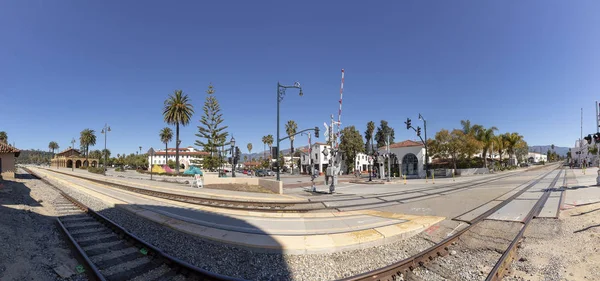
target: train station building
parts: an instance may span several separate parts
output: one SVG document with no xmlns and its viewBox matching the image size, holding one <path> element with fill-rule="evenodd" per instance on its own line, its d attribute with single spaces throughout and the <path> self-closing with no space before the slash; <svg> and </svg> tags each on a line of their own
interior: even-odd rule
<svg viewBox="0 0 600 281">
<path fill-rule="evenodd" d="M 70 147 L 65 150 L 59 153 L 57 153 L 51 161 L 51 167 L 64 168 L 86 168 L 90 166 L 93 167 L 97 167 L 99 163 L 99 159 L 93 159 L 81 157 L 81 153 L 77 150 Z"/>
<path fill-rule="evenodd" d="M 0 178 L 6 180 L 10 179 L 14 179 L 14 175 L 16 170 L 15 165 L 15 158 L 19 156 L 20 150 L 7 144 L 0 142 Z"/>
</svg>

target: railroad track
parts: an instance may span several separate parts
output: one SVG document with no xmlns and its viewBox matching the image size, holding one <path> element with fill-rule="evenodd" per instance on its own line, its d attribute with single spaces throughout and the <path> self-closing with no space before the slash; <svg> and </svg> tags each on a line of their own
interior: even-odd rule
<svg viewBox="0 0 600 281">
<path fill-rule="evenodd" d="M 103 281 L 148 280 L 171 280 L 175 281 L 190 280 L 241 280 L 221 275 L 212 273 L 171 256 L 157 248 L 137 237 L 109 219 L 89 208 L 46 180 L 39 177 L 29 169 L 21 167 L 27 172 L 58 191 L 61 196 L 53 202 L 58 215 L 57 222 L 84 262 L 92 278 Z"/>
<path fill-rule="evenodd" d="M 553 169 L 540 177 L 515 194 L 505 200 L 501 203 L 473 219 L 471 224 L 447 238 L 423 251 L 403 260 L 385 267 L 351 277 L 343 279 L 343 281 L 389 280 L 391 281 L 400 280 L 400 276 L 420 280 L 411 272 L 417 268 L 423 266 L 427 263 L 432 261 L 439 256 L 447 256 L 449 247 L 463 235 L 485 220 L 489 216 L 528 190 L 557 169 Z M 522 227 L 503 254 L 487 277 L 486 281 L 501 280 L 513 261 L 516 254 L 517 245 L 519 244 L 529 224 L 532 220 L 541 210 L 550 195 L 551 190 L 546 190 L 526 216 Z M 547 189 L 552 189 L 560 177 L 563 170 L 561 168 Z"/>
<path fill-rule="evenodd" d="M 281 202 L 228 200 L 216 198 L 204 198 L 166 192 L 131 186 L 73 174 L 48 169 L 44 169 L 47 171 L 72 177 L 119 189 L 159 198 L 180 202 L 213 207 L 237 210 L 269 212 L 290 212 L 294 213 L 324 210 L 334 210 L 341 211 L 342 208 L 367 208 L 387 203 L 400 202 L 398 199 L 392 200 L 388 200 L 385 198 L 403 194 L 415 193 L 415 196 L 410 196 L 402 198 L 402 200 L 417 200 L 421 198 L 428 198 L 435 194 L 444 193 L 449 193 L 474 187 L 486 184 L 513 176 L 513 174 L 507 174 L 472 182 L 460 183 L 450 186 L 452 189 L 446 189 L 437 193 L 424 194 L 413 191 L 401 191 L 375 195 L 361 196 L 354 198 L 339 198 L 328 200 L 303 201 Z M 341 207 L 329 207 L 326 203 L 342 201 L 348 202 L 364 200 L 374 198 L 379 199 L 381 202 L 369 203 L 346 204 Z M 432 187 L 420 189 L 417 191 L 429 191 L 439 189 L 439 186 L 432 186 Z"/>
</svg>

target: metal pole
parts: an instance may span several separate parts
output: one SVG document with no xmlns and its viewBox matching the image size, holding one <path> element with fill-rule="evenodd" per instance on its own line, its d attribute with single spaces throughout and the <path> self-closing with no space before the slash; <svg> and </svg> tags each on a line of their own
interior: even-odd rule
<svg viewBox="0 0 600 281">
<path fill-rule="evenodd" d="M 581 157 L 582 157 L 582 143 L 583 137 L 582 129 L 583 117 L 583 108 L 581 108 L 581 123 L 579 146 L 579 162 L 582 168 L 583 168 Z"/>
<path fill-rule="evenodd" d="M 107 124 L 105 123 L 104 131 L 105 139 L 104 154 L 105 162 L 104 160 L 103 171 L 103 175 L 106 176 L 107 162 L 107 143 L 107 132 L 108 134 L 106 127 L 107 129 Z"/>
<path fill-rule="evenodd" d="M 149 165 L 150 167 L 150 175 L 151 175 L 150 179 L 152 180 L 153 173 L 152 170 L 153 154 L 152 152 L 151 154 L 151 160 Z"/>
<path fill-rule="evenodd" d="M 280 165 L 279 161 L 280 145 L 280 95 L 279 91 L 280 85 L 278 81 L 277 88 L 277 140 L 276 145 L 277 143 L 276 160 L 277 166 L 276 179 L 278 181 L 280 181 Z"/>
<path fill-rule="evenodd" d="M 598 101 L 596 101 L 596 133 L 600 133 L 600 124 L 598 118 Z M 596 145 L 596 159 L 598 162 L 598 168 L 600 168 L 600 149 L 598 149 L 598 145 L 599 144 L 595 143 Z"/>
<path fill-rule="evenodd" d="M 427 127 L 426 125 L 427 121 L 423 118 L 424 123 L 424 127 L 425 143 L 425 156 L 426 170 L 426 174 L 429 174 L 428 153 L 427 136 Z"/>
<path fill-rule="evenodd" d="M 72 149 L 74 149 L 74 143 L 76 142 L 74 138 L 73 138 L 71 142 L 72 144 Z M 72 171 L 74 171 L 75 162 L 72 161 Z"/>
<path fill-rule="evenodd" d="M 387 148 L 388 160 L 388 174 L 387 181 L 390 182 L 391 180 L 391 165 L 390 148 L 390 134 L 388 134 Z"/>
</svg>

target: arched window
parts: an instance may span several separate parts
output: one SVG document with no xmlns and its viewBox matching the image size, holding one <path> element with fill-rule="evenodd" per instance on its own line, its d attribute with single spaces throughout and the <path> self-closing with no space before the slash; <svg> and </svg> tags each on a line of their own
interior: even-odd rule
<svg viewBox="0 0 600 281">
<path fill-rule="evenodd" d="M 407 175 L 418 175 L 418 159 L 414 154 L 410 153 L 408 153 L 403 157 L 402 162 L 402 174 Z"/>
</svg>

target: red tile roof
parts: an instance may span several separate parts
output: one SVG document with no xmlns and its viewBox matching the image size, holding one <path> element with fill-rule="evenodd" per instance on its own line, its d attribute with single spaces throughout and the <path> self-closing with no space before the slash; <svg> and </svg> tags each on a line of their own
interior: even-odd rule
<svg viewBox="0 0 600 281">
<path fill-rule="evenodd" d="M 77 154 L 80 155 L 81 153 L 80 154 L 79 150 L 72 148 L 68 148 L 64 150 L 63 151 L 56 154 L 57 156 L 65 154 L 66 152 L 73 151 Z"/>
<path fill-rule="evenodd" d="M 210 154 L 209 152 L 200 151 L 190 152 L 186 152 L 180 151 L 179 154 L 180 155 L 200 156 L 206 156 Z M 156 155 L 165 155 L 165 152 L 163 151 L 159 151 L 154 154 Z M 167 154 L 168 155 L 176 155 L 176 153 L 175 151 L 171 151 L 169 150 Z"/>
<path fill-rule="evenodd" d="M 417 142 L 410 140 L 406 140 L 401 142 L 391 144 L 390 147 L 390 148 L 394 148 L 411 147 L 415 147 L 419 146 L 423 147 L 423 145 L 421 142 Z M 380 149 L 386 148 L 386 146 L 382 146 L 384 147 L 380 147 Z"/>
<path fill-rule="evenodd" d="M 0 142 L 0 153 L 14 153 L 16 157 L 18 157 L 20 153 L 20 150 L 7 144 Z"/>
</svg>

